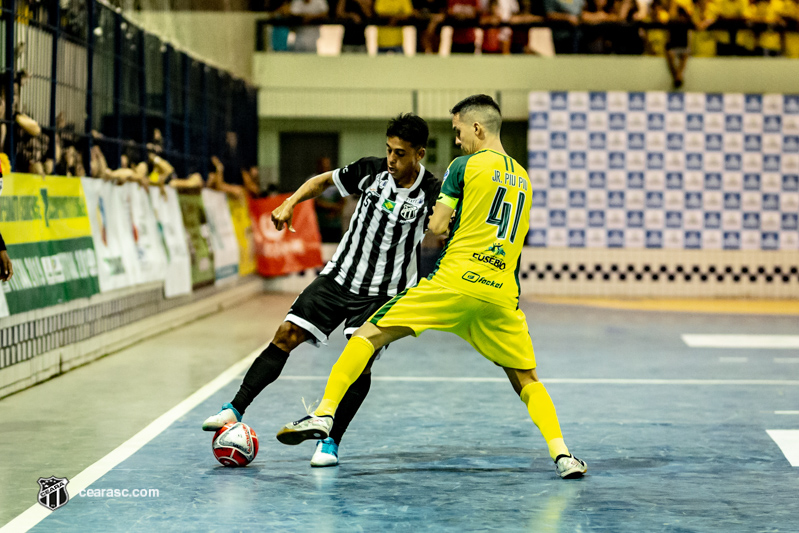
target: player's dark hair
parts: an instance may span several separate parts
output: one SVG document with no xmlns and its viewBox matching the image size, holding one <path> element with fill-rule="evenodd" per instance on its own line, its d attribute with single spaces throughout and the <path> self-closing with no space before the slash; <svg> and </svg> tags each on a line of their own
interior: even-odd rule
<svg viewBox="0 0 799 533">
<path fill-rule="evenodd" d="M 427 147 L 429 132 L 428 126 L 425 120 L 418 116 L 412 113 L 405 113 L 397 116 L 389 120 L 386 132 L 386 137 L 397 137 L 409 143 L 415 148 Z"/>
<path fill-rule="evenodd" d="M 483 94 L 478 94 L 467 97 L 456 104 L 449 112 L 453 115 L 459 114 L 462 116 L 474 112 L 478 113 L 484 126 L 494 133 L 498 134 L 500 130 L 502 119 L 500 107 L 491 96 Z"/>
</svg>

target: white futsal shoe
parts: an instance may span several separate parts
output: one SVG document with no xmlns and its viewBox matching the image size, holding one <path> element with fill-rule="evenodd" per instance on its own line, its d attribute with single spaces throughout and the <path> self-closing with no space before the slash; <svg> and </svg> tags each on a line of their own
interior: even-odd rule
<svg viewBox="0 0 799 533">
<path fill-rule="evenodd" d="M 561 455 L 555 460 L 556 470 L 559 476 L 564 479 L 581 477 L 587 470 L 587 464 L 583 461 L 571 455 Z"/>
<path fill-rule="evenodd" d="M 276 437 L 281 443 L 289 445 L 295 445 L 310 439 L 327 439 L 333 424 L 333 417 L 328 415 L 322 416 L 318 416 L 311 414 L 291 423 L 287 424 L 277 433 Z"/>
<path fill-rule="evenodd" d="M 332 438 L 329 437 L 318 442 L 310 463 L 312 467 L 322 467 L 337 466 L 339 461 L 338 456 L 338 446 Z"/>
<path fill-rule="evenodd" d="M 240 422 L 243 416 L 229 403 L 226 403 L 218 413 L 209 417 L 203 422 L 202 429 L 205 431 L 216 431 L 222 428 L 226 424 Z"/>
</svg>

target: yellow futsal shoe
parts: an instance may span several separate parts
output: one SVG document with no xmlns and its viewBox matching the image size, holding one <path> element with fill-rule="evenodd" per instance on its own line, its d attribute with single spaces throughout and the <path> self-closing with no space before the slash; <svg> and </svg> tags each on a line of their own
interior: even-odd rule
<svg viewBox="0 0 799 533">
<path fill-rule="evenodd" d="M 555 460 L 556 470 L 559 476 L 564 479 L 581 477 L 587 470 L 587 464 L 583 461 L 571 455 L 561 455 Z"/>
</svg>

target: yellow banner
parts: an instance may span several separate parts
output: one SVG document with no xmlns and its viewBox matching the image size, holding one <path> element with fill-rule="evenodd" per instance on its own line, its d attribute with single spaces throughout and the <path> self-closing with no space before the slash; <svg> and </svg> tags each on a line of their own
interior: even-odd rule
<svg viewBox="0 0 799 533">
<path fill-rule="evenodd" d="M 0 197 L 0 232 L 7 244 L 20 244 L 86 237 L 91 237 L 91 229 L 80 179 L 63 177 L 42 177 L 36 175 L 13 173 L 4 177 L 3 193 Z"/>
<path fill-rule="evenodd" d="M 239 276 L 247 276 L 255 271 L 254 247 L 253 234 L 251 224 L 251 219 L 247 200 L 236 198 L 228 197 L 228 203 L 240 251 L 239 266 Z"/>
</svg>

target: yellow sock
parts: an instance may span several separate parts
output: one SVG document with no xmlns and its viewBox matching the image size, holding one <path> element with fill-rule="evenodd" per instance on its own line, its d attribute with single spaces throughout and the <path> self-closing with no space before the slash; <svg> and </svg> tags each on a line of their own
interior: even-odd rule
<svg viewBox="0 0 799 533">
<path fill-rule="evenodd" d="M 338 405 L 348 389 L 362 373 L 375 351 L 374 347 L 370 341 L 364 337 L 354 335 L 349 341 L 341 355 L 333 367 L 328 380 L 323 399 L 314 414 L 318 416 L 334 416 Z"/>
<path fill-rule="evenodd" d="M 569 451 L 564 442 L 562 434 L 554 405 L 544 385 L 538 381 L 529 384 L 523 388 L 520 394 L 521 400 L 527 405 L 528 411 L 533 421 L 539 429 L 547 443 L 551 457 L 554 461 L 559 455 L 568 455 Z"/>
</svg>

